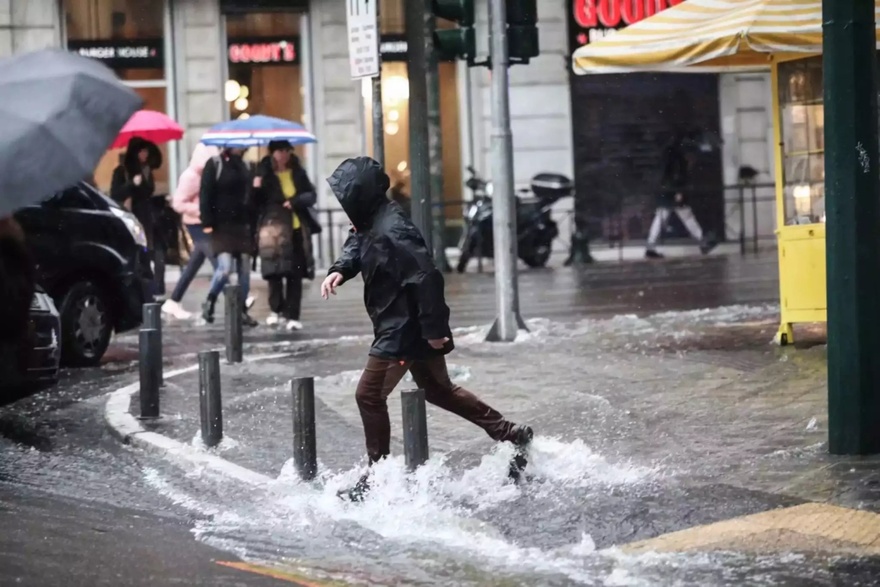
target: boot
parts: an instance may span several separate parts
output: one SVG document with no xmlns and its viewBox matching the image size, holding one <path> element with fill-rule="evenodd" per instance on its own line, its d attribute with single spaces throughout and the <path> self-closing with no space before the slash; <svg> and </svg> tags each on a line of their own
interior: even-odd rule
<svg viewBox="0 0 880 587">
<path fill-rule="evenodd" d="M 213 324 L 214 322 L 215 309 L 216 299 L 209 297 L 202 305 L 202 316 L 205 321 L 209 324 Z"/>
<path fill-rule="evenodd" d="M 258 322 L 250 316 L 246 310 L 242 312 L 242 324 L 246 327 L 252 328 L 258 326 Z"/>
<path fill-rule="evenodd" d="M 369 471 L 368 473 L 363 474 L 356 484 L 352 488 L 340 490 L 336 495 L 341 499 L 353 502 L 362 502 L 365 498 L 370 489 L 369 482 Z"/>
<path fill-rule="evenodd" d="M 700 250 L 703 255 L 706 255 L 712 251 L 717 245 L 717 240 L 712 234 L 708 234 L 703 240 L 700 245 Z"/>
<path fill-rule="evenodd" d="M 522 479 L 524 470 L 528 463 L 528 453 L 534 434 L 531 427 L 523 425 L 514 428 L 512 441 L 515 447 L 515 452 L 509 466 L 509 476 L 515 483 L 519 483 Z"/>
<path fill-rule="evenodd" d="M 665 255 L 663 255 L 655 250 L 656 249 L 648 248 L 645 253 L 645 257 L 648 259 L 663 259 Z"/>
</svg>

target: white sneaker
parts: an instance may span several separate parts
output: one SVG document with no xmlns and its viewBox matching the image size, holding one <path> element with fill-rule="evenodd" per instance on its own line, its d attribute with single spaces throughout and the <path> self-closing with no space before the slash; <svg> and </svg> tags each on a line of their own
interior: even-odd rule
<svg viewBox="0 0 880 587">
<path fill-rule="evenodd" d="M 173 300 L 169 299 L 163 303 L 161 310 L 163 314 L 167 314 L 176 319 L 181 320 L 188 320 L 192 318 L 192 314 L 184 309 L 181 304 Z"/>
<path fill-rule="evenodd" d="M 279 314 L 272 312 L 266 320 L 266 324 L 270 326 L 275 326 L 283 323 L 283 318 Z"/>
<path fill-rule="evenodd" d="M 285 328 L 289 331 L 297 330 L 298 331 L 303 329 L 303 325 L 300 321 L 296 320 L 288 320 Z"/>
<path fill-rule="evenodd" d="M 246 298 L 245 303 L 245 309 L 249 310 L 252 308 L 256 301 L 256 296 L 250 295 Z"/>
</svg>

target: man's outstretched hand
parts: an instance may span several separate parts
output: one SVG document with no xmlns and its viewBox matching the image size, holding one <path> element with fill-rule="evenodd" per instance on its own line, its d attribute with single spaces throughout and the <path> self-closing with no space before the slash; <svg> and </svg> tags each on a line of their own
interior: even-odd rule
<svg viewBox="0 0 880 587">
<path fill-rule="evenodd" d="M 331 294 L 336 296 L 336 288 L 340 286 L 344 280 L 342 274 L 334 272 L 328 275 L 323 282 L 321 286 L 321 294 L 324 299 L 328 299 Z"/>
<path fill-rule="evenodd" d="M 444 345 L 451 340 L 447 337 L 439 339 L 428 339 L 429 345 L 434 349 L 438 350 L 443 349 Z"/>
</svg>

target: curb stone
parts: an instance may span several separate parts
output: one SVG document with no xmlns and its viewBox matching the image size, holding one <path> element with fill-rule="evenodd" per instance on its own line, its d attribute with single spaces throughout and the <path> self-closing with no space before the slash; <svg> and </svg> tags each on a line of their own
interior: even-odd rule
<svg viewBox="0 0 880 587">
<path fill-rule="evenodd" d="M 107 394 L 104 412 L 105 423 L 110 433 L 123 444 L 140 448 L 159 455 L 174 462 L 204 467 L 221 474 L 251 485 L 267 485 L 275 480 L 270 477 L 256 472 L 158 433 L 146 430 L 130 412 L 131 397 L 139 391 L 140 382 L 137 381 Z M 170 371 L 164 375 L 168 379 L 198 370 L 198 364 Z M 291 353 L 279 353 L 246 358 L 244 362 L 255 362 L 286 357 Z"/>
</svg>

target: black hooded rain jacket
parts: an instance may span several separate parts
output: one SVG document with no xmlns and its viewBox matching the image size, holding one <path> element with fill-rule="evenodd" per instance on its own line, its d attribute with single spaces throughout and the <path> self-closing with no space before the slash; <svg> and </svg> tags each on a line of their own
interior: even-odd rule
<svg viewBox="0 0 880 587">
<path fill-rule="evenodd" d="M 328 273 L 340 273 L 347 282 L 360 272 L 364 281 L 364 302 L 374 327 L 375 337 L 370 354 L 379 358 L 399 360 L 416 360 L 450 352 L 453 346 L 449 322 L 450 312 L 444 297 L 444 278 L 437 268 L 422 236 L 398 204 L 388 199 L 389 178 L 377 162 L 367 156 L 344 161 L 328 179 L 328 183 L 354 226 L 344 245 L 342 254 Z M 450 339 L 443 349 L 435 350 L 428 344 L 427 339 Z"/>
</svg>

